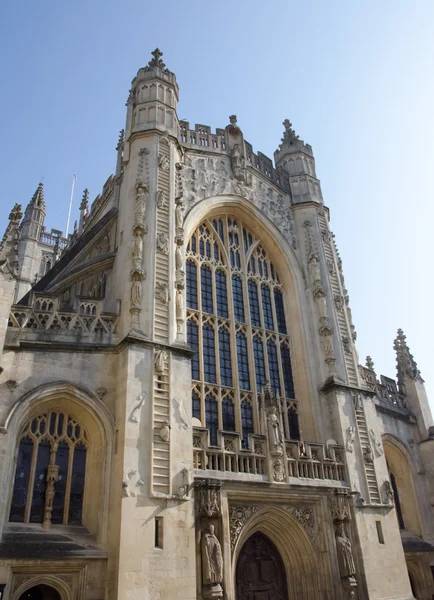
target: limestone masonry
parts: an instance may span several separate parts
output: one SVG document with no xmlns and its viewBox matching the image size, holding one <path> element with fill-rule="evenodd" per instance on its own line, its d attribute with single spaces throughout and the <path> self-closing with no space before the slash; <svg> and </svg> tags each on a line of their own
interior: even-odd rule
<svg viewBox="0 0 434 600">
<path fill-rule="evenodd" d="M 318 180 L 312 148 L 298 137 L 288 119 L 273 161 L 248 144 L 234 114 L 222 130 L 178 120 L 178 84 L 156 48 L 149 63 L 133 79 L 127 103 L 126 124 L 118 139 L 116 169 L 92 204 L 85 189 L 74 233 L 65 238 L 60 230 L 45 231 L 46 209 L 42 182 L 25 209 L 13 205 L 0 247 L 0 491 L 0 593 L 4 584 L 4 600 L 387 600 L 432 600 L 434 593 L 434 428 L 422 378 L 402 330 L 395 339 L 397 380 L 377 374 L 371 357 L 361 366 L 355 345 L 356 336 L 339 256 Z"/>
</svg>

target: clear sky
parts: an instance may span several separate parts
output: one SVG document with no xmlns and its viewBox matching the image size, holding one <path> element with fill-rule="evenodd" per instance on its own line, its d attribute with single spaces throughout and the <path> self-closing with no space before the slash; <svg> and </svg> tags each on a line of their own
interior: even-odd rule
<svg viewBox="0 0 434 600">
<path fill-rule="evenodd" d="M 1 118 L 3 142 L 0 148 L 2 186 L 0 228 L 3 232 L 10 209 L 16 201 L 25 207 L 43 176 L 49 228 L 64 228 L 73 171 L 78 174 L 72 221 L 76 218 L 83 188 L 88 186 L 92 200 L 115 168 L 117 135 L 124 124 L 129 85 L 138 68 L 146 64 L 154 47 L 162 48 L 167 66 L 176 74 L 180 89 L 179 117 L 194 122 L 222 128 L 234 112 L 247 140 L 270 158 L 281 140 L 283 118 L 289 118 L 300 137 L 312 145 L 326 205 L 331 208 L 332 226 L 342 258 L 361 360 L 370 353 L 379 372 L 395 376 L 393 341 L 398 327 L 402 327 L 424 378 L 434 407 L 433 339 L 434 321 L 431 311 L 433 284 L 431 256 L 434 218 L 434 0 L 269 0 L 208 1 L 78 0 L 69 3 L 50 0 L 24 1 L 0 3 Z"/>
</svg>

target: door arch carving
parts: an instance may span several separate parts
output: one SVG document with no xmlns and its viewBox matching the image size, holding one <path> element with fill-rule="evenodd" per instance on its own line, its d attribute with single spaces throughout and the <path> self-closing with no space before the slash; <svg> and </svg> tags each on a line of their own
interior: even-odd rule
<svg viewBox="0 0 434 600">
<path fill-rule="evenodd" d="M 278 551 L 269 538 L 260 532 L 256 532 L 246 541 L 239 554 L 236 570 L 236 600 L 288 600 L 286 573 L 282 559 Z"/>
</svg>

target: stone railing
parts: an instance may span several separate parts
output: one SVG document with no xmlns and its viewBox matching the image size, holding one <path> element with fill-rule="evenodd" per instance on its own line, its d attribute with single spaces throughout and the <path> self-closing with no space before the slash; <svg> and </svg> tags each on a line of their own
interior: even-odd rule
<svg viewBox="0 0 434 600">
<path fill-rule="evenodd" d="M 43 243 L 54 246 L 58 245 L 60 249 L 65 249 L 68 245 L 68 241 L 66 238 L 62 237 L 57 233 L 42 231 L 40 235 L 40 241 Z"/>
<path fill-rule="evenodd" d="M 208 440 L 208 430 L 204 428 L 194 428 L 193 433 L 193 466 L 197 469 L 223 471 L 233 473 L 240 473 L 256 475 L 266 475 L 266 460 L 265 449 L 266 441 L 265 437 L 253 434 L 249 436 L 249 448 L 244 450 L 241 446 L 241 441 L 238 433 L 226 432 L 218 432 L 218 446 L 210 446 Z"/>
<path fill-rule="evenodd" d="M 229 432 L 219 432 L 216 446 L 209 445 L 208 429 L 194 427 L 193 432 L 193 464 L 195 469 L 219 471 L 229 474 L 258 475 L 267 480 L 273 476 L 269 472 L 273 458 L 269 462 L 267 436 L 253 434 L 249 435 L 249 448 L 242 448 L 240 434 Z M 288 478 L 316 480 L 327 480 L 335 482 L 343 482 L 347 481 L 344 459 L 344 447 L 337 445 L 329 445 L 326 453 L 323 444 L 309 442 L 285 441 L 285 452 L 287 464 L 287 475 L 281 481 L 289 482 Z"/>
<path fill-rule="evenodd" d="M 59 298 L 46 295 L 35 295 L 32 300 L 32 307 L 16 305 L 12 307 L 9 318 L 8 327 L 30 331 L 35 330 L 58 332 L 70 332 L 76 334 L 116 334 L 117 315 L 101 312 L 101 302 L 96 300 L 82 299 L 76 299 L 75 307 L 59 308 Z"/>
<path fill-rule="evenodd" d="M 385 407 L 393 408 L 402 411 L 408 412 L 408 411 L 405 401 L 405 396 L 398 391 L 396 383 L 393 379 L 380 375 L 381 383 L 377 379 L 375 372 L 365 366 L 359 365 L 359 373 L 364 386 L 375 393 L 379 404 Z"/>
<path fill-rule="evenodd" d="M 308 442 L 287 441 L 285 442 L 289 477 L 326 480 L 341 481 L 346 481 L 346 472 L 344 460 L 344 447 L 337 445 L 328 445 L 328 456 L 326 456 L 325 450 L 323 445 L 318 443 Z"/>
</svg>

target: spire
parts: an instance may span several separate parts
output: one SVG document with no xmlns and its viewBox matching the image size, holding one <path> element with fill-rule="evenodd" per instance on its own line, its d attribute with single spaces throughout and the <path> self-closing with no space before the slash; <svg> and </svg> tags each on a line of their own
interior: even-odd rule
<svg viewBox="0 0 434 600">
<path fill-rule="evenodd" d="M 410 352 L 405 336 L 402 329 L 398 329 L 397 336 L 394 342 L 394 348 L 396 352 L 397 370 L 397 375 L 399 387 L 402 388 L 405 386 L 405 379 L 408 378 L 415 380 L 423 381 L 419 370 L 413 356 Z"/>
<path fill-rule="evenodd" d="M 125 130 L 123 129 L 121 129 L 119 133 L 118 142 L 116 148 L 117 151 L 123 148 L 125 137 Z"/>
<path fill-rule="evenodd" d="M 40 208 L 45 208 L 44 191 L 43 183 L 41 182 L 40 182 L 37 189 L 34 194 L 29 204 Z"/>
</svg>

